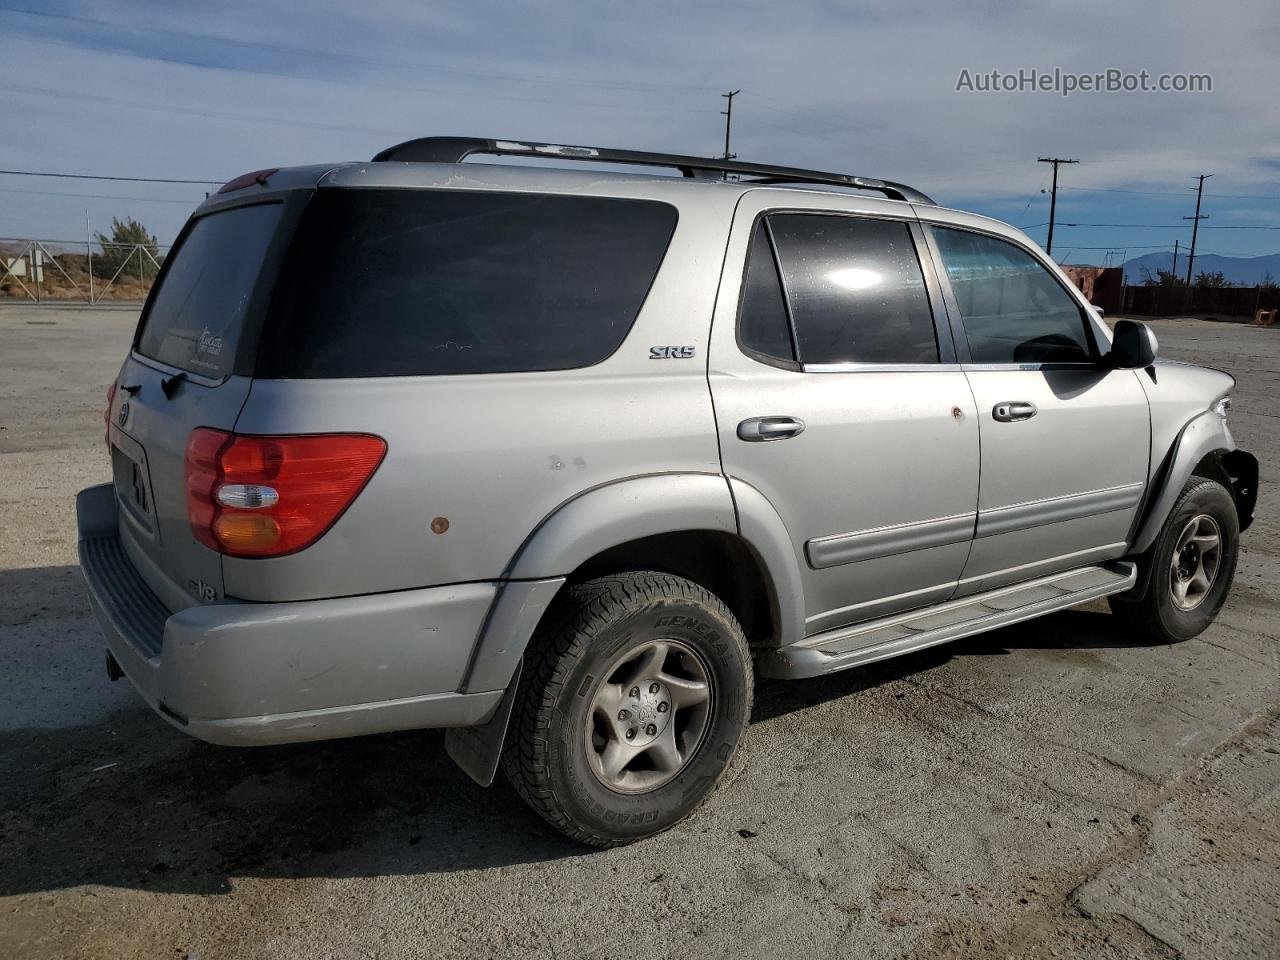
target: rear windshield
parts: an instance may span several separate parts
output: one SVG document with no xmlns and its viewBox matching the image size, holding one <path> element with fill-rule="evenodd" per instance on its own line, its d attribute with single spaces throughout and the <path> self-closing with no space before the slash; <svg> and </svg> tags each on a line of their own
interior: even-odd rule
<svg viewBox="0 0 1280 960">
<path fill-rule="evenodd" d="M 149 306 L 135 347 L 142 355 L 190 372 L 217 379 L 232 373 L 247 304 L 282 212 L 282 204 L 272 203 L 237 208 L 204 216 L 195 222 L 172 253 L 163 278 Z"/>
<path fill-rule="evenodd" d="M 256 374 L 268 378 L 332 378 L 459 374 L 568 369 L 599 363 L 620 346 L 641 308 L 674 230 L 676 211 L 665 203 L 625 199 L 429 190 L 331 189 L 319 191 L 303 214 L 283 266 L 263 333 Z"/>
</svg>

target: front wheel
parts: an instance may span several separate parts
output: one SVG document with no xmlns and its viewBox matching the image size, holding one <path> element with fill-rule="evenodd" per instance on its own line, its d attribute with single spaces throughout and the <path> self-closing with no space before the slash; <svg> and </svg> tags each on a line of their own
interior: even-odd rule
<svg viewBox="0 0 1280 960">
<path fill-rule="evenodd" d="M 1212 623 L 1225 601 L 1233 579 L 1239 548 L 1238 518 L 1233 498 L 1221 484 L 1207 478 L 1190 477 L 1150 551 L 1138 561 L 1144 565 L 1145 588 L 1137 595 L 1121 594 L 1108 598 L 1113 613 L 1148 638 L 1160 642 L 1176 642 L 1197 636 Z"/>
<path fill-rule="evenodd" d="M 526 655 L 525 676 L 516 699 L 503 757 L 504 770 L 517 792 L 541 816 L 570 837 L 595 846 L 613 846 L 663 831 L 691 813 L 710 793 L 730 763 L 747 722 L 751 706 L 752 676 L 749 651 L 740 625 L 720 599 L 692 581 L 664 573 L 641 571 L 603 577 L 572 586 L 558 602 Z"/>
</svg>

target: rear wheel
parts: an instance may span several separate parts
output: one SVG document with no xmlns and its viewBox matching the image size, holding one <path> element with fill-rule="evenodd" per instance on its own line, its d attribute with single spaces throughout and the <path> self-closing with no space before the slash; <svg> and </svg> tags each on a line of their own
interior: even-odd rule
<svg viewBox="0 0 1280 960">
<path fill-rule="evenodd" d="M 740 625 L 721 600 L 694 582 L 673 575 L 642 571 L 604 577 L 573 586 L 559 602 L 526 656 L 525 678 L 517 695 L 503 757 L 504 770 L 517 792 L 547 821 L 574 839 L 599 847 L 632 841 L 665 830 L 692 812 L 714 788 L 731 761 L 750 713 L 752 681 L 750 655 Z"/>
<path fill-rule="evenodd" d="M 1203 632 L 1214 621 L 1226 598 L 1233 580 L 1239 545 L 1238 517 L 1231 495 L 1220 483 L 1194 475 L 1186 484 L 1151 550 L 1139 560 L 1146 585 L 1138 595 L 1121 594 L 1108 599 L 1113 613 L 1150 639 L 1165 643 L 1189 639 Z"/>
</svg>

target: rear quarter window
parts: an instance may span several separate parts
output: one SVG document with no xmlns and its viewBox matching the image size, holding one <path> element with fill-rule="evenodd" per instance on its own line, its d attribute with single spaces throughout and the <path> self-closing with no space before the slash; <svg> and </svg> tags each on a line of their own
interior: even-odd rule
<svg viewBox="0 0 1280 960">
<path fill-rule="evenodd" d="M 333 189 L 319 191 L 304 212 L 284 264 L 262 337 L 257 374 L 269 378 L 343 378 L 486 373 L 566 369 L 597 364 L 617 349 L 630 330 L 663 259 L 677 220 L 675 208 L 656 201 L 529 194 L 423 190 Z"/>
<path fill-rule="evenodd" d="M 171 254 L 158 287 L 149 304 L 137 338 L 136 349 L 143 356 L 189 372 L 216 379 L 232 374 L 247 307 L 281 216 L 282 204 L 270 203 L 236 208 L 204 216 L 194 221 Z"/>
</svg>

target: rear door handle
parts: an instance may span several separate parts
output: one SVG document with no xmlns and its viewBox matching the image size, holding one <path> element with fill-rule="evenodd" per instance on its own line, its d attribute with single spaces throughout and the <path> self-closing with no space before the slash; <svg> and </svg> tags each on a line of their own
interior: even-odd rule
<svg viewBox="0 0 1280 960">
<path fill-rule="evenodd" d="M 797 418 L 782 416 L 770 416 L 745 419 L 738 425 L 737 434 L 740 439 L 751 442 L 758 442 L 778 440 L 794 437 L 803 432 L 805 425 L 803 421 Z"/>
<path fill-rule="evenodd" d="M 993 419 L 1000 422 L 1010 422 L 1026 420 L 1035 416 L 1037 412 L 1036 406 L 1031 402 L 1010 401 L 996 404 L 992 412 Z"/>
</svg>

